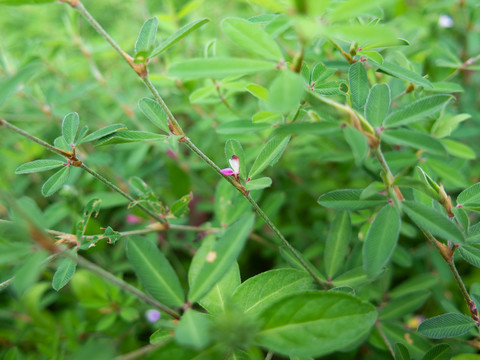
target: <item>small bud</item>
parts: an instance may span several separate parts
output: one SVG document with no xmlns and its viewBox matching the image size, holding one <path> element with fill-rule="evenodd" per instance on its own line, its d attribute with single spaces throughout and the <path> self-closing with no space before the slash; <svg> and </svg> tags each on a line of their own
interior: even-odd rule
<svg viewBox="0 0 480 360">
<path fill-rule="evenodd" d="M 145 316 L 148 322 L 153 323 L 157 322 L 160 319 L 161 315 L 159 311 L 154 309 L 150 309 L 145 312 Z"/>
</svg>

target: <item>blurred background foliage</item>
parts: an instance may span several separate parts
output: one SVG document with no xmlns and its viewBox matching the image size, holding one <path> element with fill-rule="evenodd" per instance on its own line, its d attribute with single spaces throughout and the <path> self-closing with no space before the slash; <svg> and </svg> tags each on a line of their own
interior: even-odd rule
<svg viewBox="0 0 480 360">
<path fill-rule="evenodd" d="M 76 111 L 91 131 L 112 123 L 125 123 L 129 129 L 156 131 L 135 104 L 149 93 L 136 75 L 97 33 L 74 11 L 67 6 L 52 4 L 43 6 L 0 7 L 0 77 L 6 79 L 35 58 L 40 60 L 42 69 L 0 107 L 0 116 L 50 143 L 60 134 L 61 120 L 66 113 Z M 157 16 L 159 20 L 158 40 L 165 38 L 185 24 L 202 17 L 210 18 L 211 22 L 150 63 L 150 77 L 194 143 L 221 167 L 227 167 L 223 143 L 233 137 L 241 142 L 251 163 L 272 129 L 239 134 L 223 134 L 215 131 L 221 124 L 234 119 L 250 119 L 258 110 L 258 100 L 245 90 L 218 84 L 233 111 L 214 95 L 192 97 L 196 90 L 213 85 L 210 79 L 183 82 L 168 75 L 168 67 L 177 61 L 206 54 L 245 55 L 221 32 L 220 23 L 227 16 L 249 17 L 275 12 L 276 2 L 258 0 L 246 1 L 152 1 L 86 0 L 85 5 L 124 50 L 131 53 L 139 30 L 146 18 Z M 70 285 L 58 293 L 51 288 L 53 266 L 39 267 L 38 282 L 20 292 L 10 288 L 0 292 L 0 355 L 10 359 L 105 359 L 113 354 L 126 353 L 146 344 L 155 327 L 146 320 L 144 314 L 148 307 L 87 271 L 78 270 Z M 384 22 L 412 45 L 395 47 L 386 51 L 389 58 L 428 76 L 431 82 L 451 81 L 460 84 L 464 91 L 455 93 L 456 100 L 442 116 L 466 113 L 472 116 L 450 135 L 470 146 L 478 155 L 480 134 L 479 100 L 480 8 L 478 2 L 462 0 L 424 1 L 399 0 L 383 2 Z M 342 135 L 322 136 L 303 134 L 294 138 L 278 164 L 267 171 L 274 184 L 259 195 L 260 203 L 288 239 L 315 264 L 320 265 L 327 232 L 335 213 L 317 205 L 318 196 L 334 189 L 367 187 L 379 169 L 367 162 L 357 167 L 352 151 Z M 218 214 L 214 215 L 216 190 L 229 194 L 236 209 L 244 209 L 243 199 L 232 190 L 219 189 L 219 177 L 192 153 L 181 147 L 172 152 L 166 144 L 158 142 L 95 148 L 88 144 L 80 148 L 80 158 L 124 189 L 129 189 L 128 178 L 138 176 L 146 181 L 165 205 L 170 206 L 179 198 L 191 192 L 190 213 L 177 221 L 184 224 L 222 226 Z M 95 196 L 103 199 L 100 215 L 89 220 L 87 234 L 96 234 L 109 225 L 118 232 L 140 228 L 148 221 L 140 211 L 127 208 L 128 201 L 76 168 L 67 185 L 49 199 L 40 195 L 45 173 L 15 176 L 14 171 L 23 162 L 52 157 L 45 149 L 4 129 L 0 129 L 0 187 L 16 198 L 32 198 L 43 214 L 45 228 L 72 233 L 86 203 Z M 433 294 L 419 312 L 427 317 L 456 306 L 464 309 L 463 301 L 441 257 L 427 245 L 418 232 L 407 224 L 402 230 L 401 246 L 394 256 L 394 263 L 380 280 L 358 291 L 362 297 L 380 304 L 387 289 L 410 279 L 430 288 Z M 470 156 L 466 158 L 450 157 L 441 163 L 431 156 L 424 166 L 454 196 L 462 189 L 480 180 L 479 162 Z M 251 240 L 239 260 L 243 280 L 285 262 L 269 243 L 272 233 L 257 219 L 255 242 Z M 195 247 L 197 234 L 185 232 L 168 232 L 159 234 L 160 244 L 183 281 Z M 86 252 L 86 256 L 109 271 L 135 282 L 121 240 L 115 247 L 102 242 Z M 305 59 L 310 65 L 319 61 L 337 69 L 336 79 L 344 79 L 348 64 L 331 42 L 322 39 L 307 43 Z M 11 265 L 8 254 L 0 255 L 0 280 L 4 281 L 21 268 L 26 257 Z M 295 54 L 301 44 L 291 27 L 277 39 L 288 54 Z M 362 239 L 367 229 L 363 224 L 370 212 L 359 212 L 352 217 L 355 239 Z M 480 284 L 480 272 L 461 262 L 459 268 L 469 286 Z M 308 98 L 317 116 L 335 119 L 340 114 Z M 372 341 L 378 348 L 364 349 L 369 358 L 388 356 L 382 341 Z M 392 79 L 390 83 L 393 99 L 406 89 L 402 80 Z M 356 240 L 349 262 L 361 264 L 361 242 Z M 267 87 L 273 79 L 271 74 L 259 74 L 248 79 Z M 397 168 L 411 169 L 418 159 L 412 151 L 413 163 L 400 159 Z M 413 92 L 400 98 L 403 105 L 416 98 Z M 129 213 L 141 219 L 141 224 L 127 223 Z M 417 317 L 410 315 L 403 321 L 415 328 Z M 0 218 L 7 218 L 9 209 L 0 206 Z M 353 358 L 355 352 L 330 358 Z M 349 43 L 343 41 L 342 46 L 348 53 Z M 300 116 L 313 116 L 306 109 Z M 463 347 L 459 341 L 452 346 Z"/>
</svg>

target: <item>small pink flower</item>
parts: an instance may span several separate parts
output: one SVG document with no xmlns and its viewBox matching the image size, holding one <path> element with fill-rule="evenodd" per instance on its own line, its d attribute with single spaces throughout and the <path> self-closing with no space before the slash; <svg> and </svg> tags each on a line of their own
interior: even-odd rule
<svg viewBox="0 0 480 360">
<path fill-rule="evenodd" d="M 226 168 L 221 170 L 221 173 L 225 175 L 230 176 L 238 177 L 240 169 L 240 161 L 238 157 L 239 156 L 233 155 L 232 157 L 229 161 L 231 168 Z"/>
<path fill-rule="evenodd" d="M 130 214 L 129 213 L 126 217 L 126 222 L 130 224 L 137 224 L 141 222 L 142 220 L 142 219 L 134 215 Z"/>
</svg>

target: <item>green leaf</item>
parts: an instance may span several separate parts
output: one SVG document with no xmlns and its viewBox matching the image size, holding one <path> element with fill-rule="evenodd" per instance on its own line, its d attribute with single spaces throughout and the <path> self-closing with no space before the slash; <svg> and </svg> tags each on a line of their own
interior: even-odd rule
<svg viewBox="0 0 480 360">
<path fill-rule="evenodd" d="M 437 339 L 458 337 L 467 333 L 476 326 L 474 321 L 469 317 L 465 315 L 457 313 L 449 313 L 431 318 L 424 321 L 418 326 L 418 332 L 422 335 L 429 338 Z"/>
<path fill-rule="evenodd" d="M 171 132 L 168 125 L 168 118 L 165 112 L 157 102 L 151 99 L 147 98 L 143 98 L 139 100 L 138 105 L 139 108 L 150 121 L 155 125 L 168 134 Z"/>
<path fill-rule="evenodd" d="M 234 120 L 219 125 L 215 132 L 221 134 L 225 134 L 229 135 L 234 134 L 239 134 L 254 133 L 265 129 L 270 128 L 270 124 L 262 123 L 253 123 L 249 120 Z"/>
<path fill-rule="evenodd" d="M 397 319 L 412 313 L 422 306 L 430 296 L 431 294 L 429 291 L 422 290 L 414 292 L 392 299 L 386 305 L 381 308 L 380 315 L 381 320 Z"/>
<path fill-rule="evenodd" d="M 56 0 L 0 0 L 0 5 L 32 5 L 50 3 L 58 1 Z"/>
<path fill-rule="evenodd" d="M 331 224 L 326 243 L 324 253 L 324 264 L 325 272 L 328 278 L 331 278 L 337 274 L 344 266 L 352 233 L 351 228 L 351 223 L 349 213 L 346 211 L 341 211 L 336 216 Z"/>
<path fill-rule="evenodd" d="M 101 146 L 126 143 L 137 142 L 157 141 L 166 139 L 166 135 L 149 132 L 143 131 L 123 130 L 119 130 L 110 134 L 99 139 L 95 144 L 95 146 Z"/>
<path fill-rule="evenodd" d="M 158 21 L 157 17 L 153 17 L 147 20 L 146 20 L 142 27 L 136 40 L 134 50 L 135 48 L 135 55 L 141 52 L 145 52 L 147 55 L 144 61 L 146 61 L 150 52 L 154 48 L 155 41 L 158 25 Z"/>
<path fill-rule="evenodd" d="M 168 339 L 172 336 L 173 336 L 173 332 L 171 330 L 163 329 L 159 329 L 157 330 L 151 334 L 149 340 L 150 344 L 155 344 L 162 343 Z"/>
<path fill-rule="evenodd" d="M 335 80 L 331 81 L 322 83 L 316 83 L 314 86 L 314 93 L 322 95 L 345 95 L 348 91 L 348 85 L 344 82 L 340 80 Z"/>
<path fill-rule="evenodd" d="M 210 343 L 211 339 L 210 331 L 211 323 L 210 317 L 206 314 L 190 309 L 183 314 L 179 323 L 175 330 L 175 340 L 178 344 L 199 350 L 205 348 Z"/>
<path fill-rule="evenodd" d="M 480 183 L 476 183 L 462 191 L 458 196 L 456 200 L 458 205 L 457 206 L 459 205 L 468 209 L 468 208 L 475 207 L 479 207 L 480 205 Z"/>
<path fill-rule="evenodd" d="M 271 84 L 268 95 L 268 99 L 267 101 L 270 109 L 277 112 L 286 113 L 297 109 L 304 95 L 305 83 L 303 78 L 298 74 L 288 70 L 280 72 L 280 73 Z"/>
<path fill-rule="evenodd" d="M 63 165 L 65 163 L 60 160 L 36 160 L 21 165 L 15 170 L 15 174 L 24 174 L 45 171 L 57 168 Z"/>
<path fill-rule="evenodd" d="M 322 195 L 321 195 L 317 201 L 319 204 L 328 208 L 339 210 L 348 210 L 352 211 L 365 209 L 377 206 L 386 203 L 387 200 L 385 196 L 379 194 L 366 198 L 361 198 L 362 189 L 343 189 L 341 190 L 335 190 Z"/>
<path fill-rule="evenodd" d="M 128 259 L 144 288 L 149 293 L 156 299 L 165 304 L 171 306 L 182 306 L 184 302 L 184 293 L 179 280 L 174 270 L 166 258 L 152 242 L 140 236 L 132 236 L 128 238 L 126 249 Z"/>
<path fill-rule="evenodd" d="M 457 244 L 464 244 L 465 241 L 462 233 L 458 227 L 441 213 L 423 204 L 412 201 L 404 201 L 402 204 L 405 212 L 418 226 L 443 239 L 448 241 L 452 241 Z"/>
<path fill-rule="evenodd" d="M 324 81 L 334 74 L 337 70 L 338 69 L 327 68 L 323 63 L 319 63 L 317 64 L 316 64 L 312 71 L 311 78 L 311 82 L 315 84 L 320 83 Z"/>
<path fill-rule="evenodd" d="M 389 261 L 395 249 L 399 235 L 401 222 L 399 214 L 397 210 L 394 206 L 387 204 L 378 212 L 369 229 L 363 246 L 363 266 L 368 276 L 372 278 L 376 277 L 382 269 Z"/>
<path fill-rule="evenodd" d="M 273 165 L 277 162 L 283 153 L 290 139 L 290 136 L 274 136 L 266 143 L 260 152 L 250 170 L 248 177 L 253 178 L 257 175 L 261 173 L 266 167 Z"/>
<path fill-rule="evenodd" d="M 297 123 L 293 123 L 281 125 L 275 129 L 274 135 L 289 135 L 293 134 L 312 135 L 328 135 L 340 132 L 341 128 L 339 123 L 329 122 L 323 121 L 321 122 L 316 122 L 308 123 L 310 122 Z"/>
<path fill-rule="evenodd" d="M 40 277 L 42 270 L 47 264 L 46 260 L 48 256 L 47 252 L 43 250 L 39 251 L 36 251 L 26 258 L 23 264 L 15 269 L 15 276 L 12 282 L 12 287 L 18 294 L 22 294 L 28 289 L 33 286 L 39 277 Z"/>
<path fill-rule="evenodd" d="M 239 266 L 236 262 L 226 273 L 224 277 L 214 285 L 212 289 L 198 302 L 209 314 L 214 315 L 227 312 L 231 298 L 234 291 L 239 286 L 241 282 Z"/>
<path fill-rule="evenodd" d="M 93 141 L 101 138 L 116 132 L 120 130 L 126 130 L 126 126 L 123 124 L 111 124 L 93 132 L 81 140 L 80 143 L 85 143 Z"/>
<path fill-rule="evenodd" d="M 0 107 L 4 104 L 7 99 L 17 91 L 20 85 L 28 81 L 41 70 L 43 66 L 42 62 L 38 60 L 35 60 L 30 62 L 24 66 L 14 75 L 10 77 L 5 80 L 0 82 Z M 18 5 L 23 4 L 21 0 L 19 1 L 12 0 L 7 2 L 4 0 L 0 0 L 0 5 L 5 4 L 11 4 Z M 24 0 L 26 5 L 27 1 L 28 0 Z"/>
<path fill-rule="evenodd" d="M 250 84 L 246 86 L 246 90 L 253 95 L 259 99 L 263 101 L 266 101 L 268 97 L 268 90 L 262 86 L 261 86 L 257 84 Z"/>
<path fill-rule="evenodd" d="M 461 142 L 449 139 L 442 139 L 442 143 L 446 148 L 448 153 L 453 156 L 460 158 L 472 160 L 476 158 L 477 156 L 474 150 L 469 146 Z"/>
<path fill-rule="evenodd" d="M 379 7 L 384 3 L 390 2 L 387 0 L 372 0 L 368 1 L 356 0 L 348 0 L 339 3 L 331 12 L 327 17 L 332 21 L 337 21 L 351 19 L 361 15 L 366 14 L 373 10 L 377 9 Z"/>
<path fill-rule="evenodd" d="M 364 269 L 360 266 L 352 269 L 336 277 L 332 282 L 335 287 L 341 287 L 345 286 L 354 287 L 362 285 L 371 282 L 371 281 L 367 276 Z"/>
<path fill-rule="evenodd" d="M 243 147 L 242 147 L 241 143 L 236 140 L 232 139 L 230 139 L 226 141 L 225 146 L 225 154 L 227 161 L 231 159 L 232 159 L 233 154 L 239 158 L 240 164 L 240 177 L 244 179 L 246 178 L 246 159 Z"/>
<path fill-rule="evenodd" d="M 198 301 L 211 290 L 214 285 L 220 280 L 234 263 L 242 250 L 253 225 L 254 220 L 254 216 L 249 214 L 241 217 L 233 224 L 226 229 L 221 239 L 217 242 L 212 251 L 207 254 L 204 265 L 201 268 L 198 275 L 190 286 L 190 290 L 188 296 L 189 301 L 193 303 Z"/>
<path fill-rule="evenodd" d="M 358 130 L 354 128 L 349 126 L 344 128 L 343 131 L 346 140 L 352 150 L 353 156 L 354 154 L 355 163 L 358 167 L 362 165 L 368 153 L 369 147 L 365 136 Z"/>
<path fill-rule="evenodd" d="M 53 277 L 52 286 L 54 290 L 58 291 L 66 285 L 70 280 L 73 276 L 75 272 L 77 263 L 73 260 L 68 258 L 64 258 L 59 264 L 57 269 Z"/>
<path fill-rule="evenodd" d="M 390 114 L 385 120 L 384 125 L 388 127 L 400 126 L 419 121 L 428 116 L 430 116 L 441 110 L 445 105 L 448 102 L 453 98 L 449 95 L 433 95 L 433 96 L 422 98 Z"/>
<path fill-rule="evenodd" d="M 313 289 L 313 279 L 307 272 L 295 269 L 286 268 L 267 271 L 250 278 L 241 284 L 235 291 L 232 298 L 244 313 L 258 314 L 271 305 L 283 297 L 308 290 Z"/>
<path fill-rule="evenodd" d="M 311 292 L 291 295 L 280 300 L 272 305 L 261 313 L 260 318 L 264 325 L 255 338 L 257 344 L 270 350 L 281 354 L 295 356 L 306 356 L 319 357 L 335 351 L 344 349 L 358 344 L 366 338 L 377 318 L 377 312 L 372 305 L 353 296 L 338 292 Z"/>
<path fill-rule="evenodd" d="M 436 120 L 431 129 L 431 134 L 438 138 L 442 138 L 448 136 L 457 128 L 459 124 L 471 118 L 471 115 L 463 113 L 463 114 L 452 115 L 450 114 L 444 114 Z"/>
<path fill-rule="evenodd" d="M 407 347 L 401 343 L 396 343 L 395 346 L 395 360 L 410 360 L 411 358 Z"/>
<path fill-rule="evenodd" d="M 385 61 L 381 64 L 371 59 L 368 60 L 373 66 L 390 75 L 397 78 L 408 81 L 421 86 L 429 88 L 432 88 L 432 84 L 426 79 L 415 72 L 401 67 L 393 63 Z"/>
<path fill-rule="evenodd" d="M 466 244 L 461 246 L 457 249 L 462 257 L 464 259 L 472 265 L 480 268 L 480 249 L 472 245 L 471 245 Z"/>
<path fill-rule="evenodd" d="M 169 72 L 171 75 L 182 79 L 189 80 L 208 78 L 222 79 L 227 77 L 236 76 L 240 76 L 271 71 L 276 69 L 275 63 L 267 61 L 250 59 L 221 57 L 217 57 L 213 58 L 196 58 L 187 60 L 174 64 L 170 67 Z"/>
<path fill-rule="evenodd" d="M 282 114 L 280 112 L 272 111 L 260 111 L 262 112 L 255 113 L 252 117 L 252 122 L 256 123 L 257 122 L 267 122 L 272 123 L 278 120 L 282 120 L 283 118 Z"/>
<path fill-rule="evenodd" d="M 350 66 L 348 74 L 350 94 L 354 105 L 358 108 L 363 108 L 367 99 L 369 92 L 369 84 L 365 67 L 362 62 L 356 62 Z"/>
<path fill-rule="evenodd" d="M 390 296 L 393 298 L 398 298 L 408 294 L 429 289 L 438 284 L 439 280 L 438 276 L 434 275 L 430 273 L 425 273 L 420 275 L 412 277 L 405 281 L 400 284 L 390 291 Z"/>
<path fill-rule="evenodd" d="M 63 118 L 62 125 L 62 135 L 68 145 L 74 144 L 75 139 L 78 128 L 79 122 L 79 118 L 77 112 L 73 112 L 68 114 Z"/>
<path fill-rule="evenodd" d="M 390 87 L 386 84 L 375 84 L 371 89 L 368 96 L 366 103 L 365 110 L 365 116 L 368 121 L 373 127 L 378 128 L 381 126 L 389 111 L 391 99 L 390 94 Z"/>
<path fill-rule="evenodd" d="M 402 129 L 395 129 L 387 130 L 381 133 L 381 139 L 386 142 L 390 144 L 395 145 L 410 146 L 416 149 L 422 149 L 432 154 L 442 156 L 446 156 L 446 151 L 443 145 L 440 141 L 433 137 L 425 133 L 408 129 Z"/>
<path fill-rule="evenodd" d="M 42 195 L 46 197 L 50 196 L 60 189 L 68 179 L 70 172 L 70 167 L 64 167 L 58 171 L 54 174 L 48 179 L 46 181 L 43 185 L 41 191 Z"/>
<path fill-rule="evenodd" d="M 166 39 L 157 47 L 151 52 L 150 58 L 156 56 L 165 51 L 172 46 L 184 38 L 197 29 L 201 27 L 211 20 L 207 18 L 203 18 L 183 26 L 177 31 Z"/>
<path fill-rule="evenodd" d="M 245 189 L 249 191 L 263 189 L 271 186 L 273 180 L 269 177 L 262 177 L 257 179 L 251 180 L 245 185 Z"/>
<path fill-rule="evenodd" d="M 275 40 L 258 25 L 252 23 L 246 20 L 238 18 L 227 18 L 222 23 L 222 29 L 231 40 L 244 49 L 267 59 L 279 62 L 283 57 L 282 53 Z"/>
<path fill-rule="evenodd" d="M 450 360 L 452 357 L 452 350 L 449 344 L 439 344 L 435 346 L 430 350 L 423 356 L 422 360 Z"/>
</svg>

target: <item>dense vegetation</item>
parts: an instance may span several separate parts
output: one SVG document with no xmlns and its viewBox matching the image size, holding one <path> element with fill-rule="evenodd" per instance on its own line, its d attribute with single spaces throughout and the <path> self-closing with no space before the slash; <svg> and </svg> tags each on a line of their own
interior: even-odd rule
<svg viewBox="0 0 480 360">
<path fill-rule="evenodd" d="M 379 359 L 477 359 L 479 350 L 480 262 L 479 108 L 480 8 L 475 1 L 337 0 L 159 1 L 0 0 L 0 173 L 0 355 L 6 359 Z"/>
</svg>

